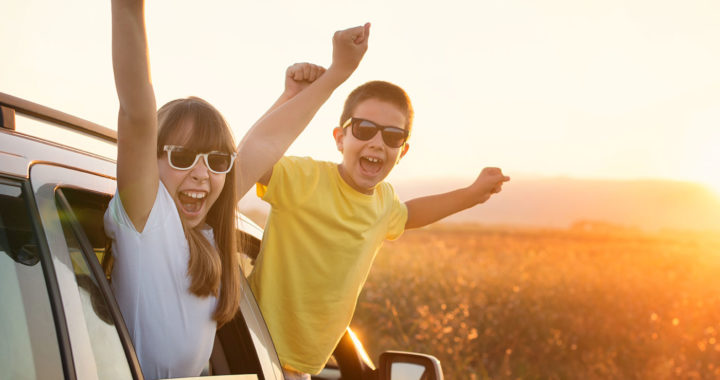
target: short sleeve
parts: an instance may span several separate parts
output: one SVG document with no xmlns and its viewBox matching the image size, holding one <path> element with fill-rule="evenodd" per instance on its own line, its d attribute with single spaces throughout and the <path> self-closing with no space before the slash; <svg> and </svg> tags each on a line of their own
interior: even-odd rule
<svg viewBox="0 0 720 380">
<path fill-rule="evenodd" d="M 390 194 L 389 199 L 391 199 L 391 204 L 388 219 L 388 226 L 386 238 L 390 240 L 394 240 L 400 237 L 404 231 L 408 216 L 407 207 L 404 202 L 400 201 L 391 185 L 389 183 L 385 183 L 387 187 L 386 191 Z"/>
<path fill-rule="evenodd" d="M 274 165 L 271 177 L 267 186 L 258 183 L 256 186 L 256 192 L 259 197 L 274 207 L 281 208 L 286 205 L 291 205 L 296 204 L 304 191 L 308 189 L 311 184 L 315 183 L 319 172 L 316 162 L 311 157 L 300 157 L 284 156 Z"/>
<path fill-rule="evenodd" d="M 163 225 L 174 207 L 174 202 L 161 180 L 159 182 L 156 197 L 142 233 L 136 230 L 134 225 L 127 214 L 117 191 L 111 200 L 105 215 L 105 232 L 110 238 L 115 239 L 118 232 L 121 229 L 130 233 L 141 234 L 146 231 L 155 229 Z"/>
</svg>

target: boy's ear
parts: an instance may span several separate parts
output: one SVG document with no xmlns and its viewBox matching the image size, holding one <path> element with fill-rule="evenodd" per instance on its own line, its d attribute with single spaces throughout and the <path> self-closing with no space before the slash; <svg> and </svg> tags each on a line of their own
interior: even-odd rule
<svg viewBox="0 0 720 380">
<path fill-rule="evenodd" d="M 335 127 L 333 130 L 333 136 L 335 140 L 337 148 L 340 152 L 343 152 L 343 144 L 344 132 L 342 128 L 340 127 Z"/>
<path fill-rule="evenodd" d="M 400 158 L 401 158 L 408 152 L 409 148 L 409 143 L 406 142 L 403 146 L 399 157 L 398 160 L 398 162 Z"/>
</svg>

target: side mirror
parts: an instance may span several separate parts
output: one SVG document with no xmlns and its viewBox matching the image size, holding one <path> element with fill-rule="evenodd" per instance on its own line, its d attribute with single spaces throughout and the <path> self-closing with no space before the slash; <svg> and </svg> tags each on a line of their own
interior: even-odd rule
<svg viewBox="0 0 720 380">
<path fill-rule="evenodd" d="M 394 351 L 387 351 L 380 355 L 378 374 L 378 380 L 443 380 L 443 376 L 441 366 L 439 360 L 431 355 Z"/>
</svg>

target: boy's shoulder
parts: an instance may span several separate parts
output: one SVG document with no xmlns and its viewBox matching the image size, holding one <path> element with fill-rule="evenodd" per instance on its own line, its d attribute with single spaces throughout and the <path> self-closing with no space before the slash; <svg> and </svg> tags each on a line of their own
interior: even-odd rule
<svg viewBox="0 0 720 380">
<path fill-rule="evenodd" d="M 287 169 L 291 169 L 296 168 L 296 169 L 309 168 L 330 167 L 334 167 L 338 165 L 328 161 L 318 160 L 312 157 L 306 156 L 285 156 L 277 163 L 283 166 Z"/>
<path fill-rule="evenodd" d="M 275 166 L 273 170 L 273 176 L 279 173 L 286 178 L 292 179 L 309 178 L 307 179 L 316 178 L 319 176 L 330 176 L 336 171 L 337 163 L 319 160 L 306 156 L 284 156 Z"/>
</svg>

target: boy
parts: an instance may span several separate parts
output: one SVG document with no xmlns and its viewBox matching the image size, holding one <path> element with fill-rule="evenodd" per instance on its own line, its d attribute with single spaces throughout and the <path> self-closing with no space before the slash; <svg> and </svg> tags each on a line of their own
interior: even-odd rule
<svg viewBox="0 0 720 380">
<path fill-rule="evenodd" d="M 376 253 L 385 239 L 397 239 L 405 229 L 422 227 L 454 213 L 485 201 L 509 179 L 498 168 L 485 168 L 471 186 L 446 193 L 400 202 L 390 184 L 383 181 L 409 148 L 408 142 L 413 118 L 413 108 L 407 95 L 399 86 L 375 80 L 358 87 L 347 98 L 339 126 L 333 132 L 337 148 L 344 156 L 340 164 L 314 161 L 310 158 L 284 157 L 259 180 L 258 195 L 271 205 L 261 251 L 250 279 L 251 287 L 260 305 L 288 378 L 308 379 L 322 369 L 351 321 L 359 294 L 368 274 Z"/>
</svg>

